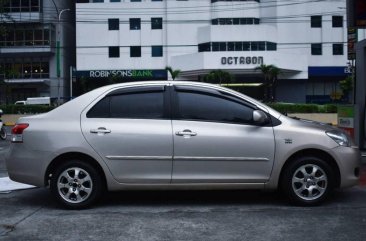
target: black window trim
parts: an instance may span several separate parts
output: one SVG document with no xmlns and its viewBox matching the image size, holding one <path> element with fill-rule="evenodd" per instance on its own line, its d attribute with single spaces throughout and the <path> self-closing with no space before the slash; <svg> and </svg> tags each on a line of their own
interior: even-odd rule
<svg viewBox="0 0 366 241">
<path fill-rule="evenodd" d="M 165 90 L 165 86 L 142 86 L 140 87 L 130 87 L 122 88 L 115 90 L 112 91 L 107 94 L 106 97 L 109 96 L 119 95 L 126 94 L 139 93 L 150 92 L 164 92 Z"/>
</svg>

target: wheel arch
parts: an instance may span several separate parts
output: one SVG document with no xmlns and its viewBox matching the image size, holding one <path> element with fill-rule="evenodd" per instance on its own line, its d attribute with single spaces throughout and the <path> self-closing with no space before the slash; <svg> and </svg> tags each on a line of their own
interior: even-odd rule
<svg viewBox="0 0 366 241">
<path fill-rule="evenodd" d="M 340 187 L 341 180 L 341 176 L 339 167 L 336 161 L 330 154 L 323 150 L 317 149 L 305 149 L 296 152 L 289 157 L 285 162 L 281 169 L 280 175 L 278 181 L 278 187 L 280 187 L 280 184 L 283 177 L 284 173 L 288 166 L 298 158 L 304 156 L 312 156 L 317 157 L 325 161 L 332 169 L 334 174 L 335 180 L 335 186 L 336 188 Z"/>
<path fill-rule="evenodd" d="M 49 186 L 49 181 L 52 175 L 58 166 L 63 162 L 67 160 L 75 159 L 91 164 L 97 171 L 100 174 L 103 181 L 103 185 L 106 186 L 107 182 L 105 174 L 103 169 L 99 163 L 92 157 L 86 154 L 78 152 L 67 152 L 69 153 L 64 153 L 54 158 L 48 166 L 46 170 L 44 180 L 44 184 L 45 186 Z"/>
</svg>

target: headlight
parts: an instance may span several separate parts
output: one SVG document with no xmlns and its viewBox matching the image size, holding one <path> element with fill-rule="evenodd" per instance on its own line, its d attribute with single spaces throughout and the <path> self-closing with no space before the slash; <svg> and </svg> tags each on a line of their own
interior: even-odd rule
<svg viewBox="0 0 366 241">
<path fill-rule="evenodd" d="M 350 141 L 348 136 L 344 133 L 340 131 L 332 130 L 334 131 L 327 131 L 326 134 L 341 146 L 349 147 L 350 145 Z"/>
</svg>

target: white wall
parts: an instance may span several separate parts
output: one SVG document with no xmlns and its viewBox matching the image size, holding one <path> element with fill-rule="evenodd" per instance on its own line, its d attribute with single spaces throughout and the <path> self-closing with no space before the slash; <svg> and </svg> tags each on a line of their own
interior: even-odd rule
<svg viewBox="0 0 366 241">
<path fill-rule="evenodd" d="M 130 2 L 126 0 L 119 3 L 101 3 L 77 4 L 77 70 L 112 69 L 164 69 L 168 64 L 183 71 L 192 71 L 193 62 L 197 68 L 223 68 L 219 64 L 209 63 L 207 59 L 219 56 L 245 55 L 255 56 L 259 53 L 245 52 L 226 52 L 204 53 L 205 59 L 199 54 L 197 45 L 200 43 L 218 41 L 268 41 L 277 43 L 277 51 L 264 51 L 260 53 L 272 61 L 265 63 L 285 66 L 287 73 L 283 78 L 307 78 L 307 72 L 308 66 L 347 66 L 347 48 L 344 44 L 344 55 L 335 57 L 332 53 L 332 43 L 343 43 L 347 41 L 345 8 L 346 0 L 330 0 L 322 2 L 314 2 L 295 0 L 283 0 L 279 1 L 265 0 L 259 2 L 219 2 L 213 3 L 209 0 L 191 1 L 172 1 L 152 2 L 148 0 L 141 2 Z M 211 25 L 211 19 L 218 18 L 234 18 L 236 17 L 257 17 L 261 19 L 261 25 Z M 129 58 L 129 47 L 134 45 L 148 46 L 155 45 L 164 45 L 164 56 L 160 58 L 152 58 L 150 47 L 142 48 L 142 58 Z M 141 18 L 142 22 L 149 21 L 141 26 L 141 30 L 129 30 L 128 18 Z M 150 23 L 150 17 L 163 17 L 163 30 L 151 30 Z M 121 18 L 120 31 L 109 31 L 107 18 Z M 322 28 L 310 28 L 310 15 L 322 15 Z M 311 43 L 323 43 L 323 53 L 320 57 L 311 55 Z M 109 58 L 107 46 L 121 46 L 120 58 Z M 332 15 L 342 15 L 344 20 L 343 28 L 332 28 Z M 98 49 L 93 46 L 103 46 Z"/>
</svg>

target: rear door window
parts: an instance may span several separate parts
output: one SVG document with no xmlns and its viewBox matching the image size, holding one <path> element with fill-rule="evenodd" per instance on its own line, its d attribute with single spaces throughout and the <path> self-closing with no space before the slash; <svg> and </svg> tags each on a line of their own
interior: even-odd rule
<svg viewBox="0 0 366 241">
<path fill-rule="evenodd" d="M 142 119 L 162 119 L 165 117 L 164 106 L 164 90 L 160 88 L 161 89 L 152 89 L 150 90 L 145 88 L 143 89 L 135 88 L 137 89 L 131 90 L 114 92 L 108 95 L 101 100 L 91 108 L 87 115 L 88 118 L 119 118 Z"/>
</svg>

